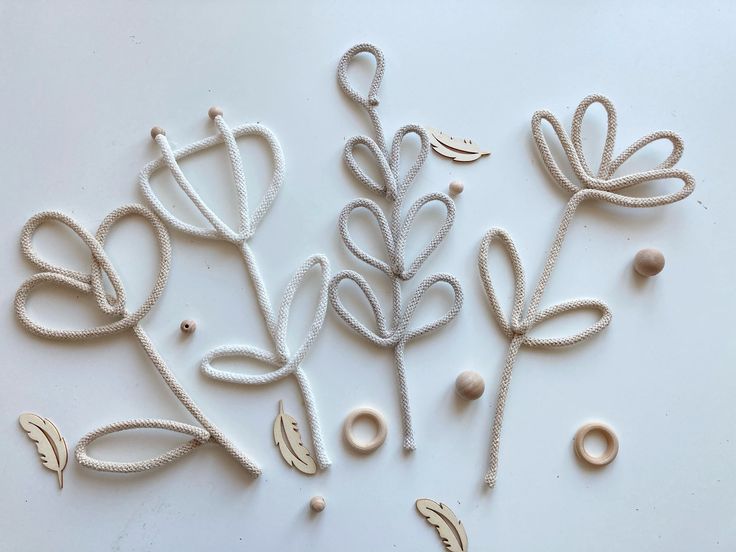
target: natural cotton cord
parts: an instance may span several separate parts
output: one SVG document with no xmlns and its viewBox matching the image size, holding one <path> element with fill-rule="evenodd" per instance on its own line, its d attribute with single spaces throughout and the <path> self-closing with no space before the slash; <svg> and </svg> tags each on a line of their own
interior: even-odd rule
<svg viewBox="0 0 736 552">
<path fill-rule="evenodd" d="M 344 152 L 345 162 L 356 178 L 373 192 L 384 196 L 391 204 L 390 219 L 386 217 L 377 203 L 369 199 L 357 199 L 347 204 L 340 213 L 338 224 L 340 235 L 347 249 L 359 259 L 383 272 L 390 280 L 392 291 L 392 317 L 389 325 L 375 294 L 363 276 L 351 270 L 344 270 L 334 276 L 329 287 L 330 302 L 341 319 L 353 330 L 376 345 L 393 348 L 398 382 L 403 431 L 403 447 L 409 451 L 416 448 L 411 419 L 404 356 L 405 345 L 411 340 L 441 327 L 451 321 L 459 312 L 463 299 L 461 287 L 455 276 L 444 273 L 434 274 L 422 280 L 404 308 L 402 304 L 402 282 L 413 278 L 427 259 L 440 244 L 449 231 L 454 221 L 455 207 L 451 198 L 442 192 L 429 193 L 417 199 L 403 216 L 402 211 L 408 188 L 419 172 L 427 157 L 429 149 L 429 138 L 426 131 L 418 125 L 405 125 L 396 132 L 389 151 L 383 132 L 381 122 L 376 109 L 379 103 L 378 92 L 384 72 L 384 55 L 375 45 L 365 43 L 354 46 L 343 55 L 338 66 L 338 82 L 347 96 L 366 109 L 373 125 L 375 138 L 356 136 L 347 141 Z M 407 264 L 405 257 L 406 241 L 414 220 L 421 209 L 430 202 L 441 202 L 446 208 L 446 220 L 416 258 Z M 348 226 L 350 215 L 357 208 L 365 209 L 375 217 L 388 257 L 380 259 L 368 254 L 353 241 Z M 444 282 L 452 288 L 454 297 L 452 306 L 443 317 L 415 329 L 410 328 L 411 319 L 426 291 L 438 282 Z M 346 310 L 339 297 L 339 285 L 344 280 L 352 280 L 364 294 L 375 316 L 376 329 L 369 329 Z M 348 81 L 347 70 L 352 58 L 365 51 L 376 59 L 376 70 L 366 97 L 355 91 Z M 403 139 L 410 133 L 419 136 L 421 146 L 419 155 L 402 179 L 400 173 L 400 152 Z M 355 160 L 354 151 L 358 145 L 365 146 L 375 159 L 382 177 L 380 183 L 368 176 Z"/>
<path fill-rule="evenodd" d="M 236 245 L 241 254 L 256 293 L 257 301 L 275 349 L 273 353 L 248 345 L 228 345 L 217 347 L 206 354 L 201 363 L 203 374 L 218 380 L 249 385 L 262 385 L 275 382 L 293 374 L 297 380 L 304 402 L 318 465 L 323 470 L 330 465 L 319 421 L 317 406 L 309 381 L 301 365 L 319 335 L 326 313 L 330 269 L 328 259 L 322 255 L 312 255 L 300 265 L 287 286 L 277 313 L 273 308 L 253 251 L 247 243 L 274 201 L 283 181 L 285 165 L 281 147 L 275 135 L 267 128 L 258 124 L 248 124 L 232 128 L 227 125 L 219 108 L 212 108 L 209 113 L 220 133 L 173 151 L 162 129 L 154 129 L 152 135 L 162 153 L 162 157 L 147 164 L 139 176 L 140 187 L 147 201 L 165 223 L 178 230 L 197 237 L 226 241 Z M 237 229 L 230 228 L 206 205 L 184 174 L 178 162 L 193 154 L 224 143 L 227 150 L 239 209 L 239 223 Z M 239 137 L 254 136 L 263 138 L 269 145 L 273 160 L 273 176 L 259 205 L 254 212 L 250 213 L 243 161 L 237 142 Z M 297 291 L 307 274 L 313 267 L 320 267 L 321 279 L 318 303 L 312 324 L 304 340 L 294 353 L 290 352 L 286 339 L 291 304 Z M 183 222 L 166 209 L 152 189 L 150 179 L 153 174 L 167 168 L 179 186 L 209 223 L 211 228 L 199 227 Z M 274 368 L 270 373 L 254 375 L 216 369 L 211 362 L 221 357 L 238 357 L 260 361 Z"/>
<path fill-rule="evenodd" d="M 590 95 L 580 103 L 573 118 L 571 137 L 566 133 L 554 115 L 547 111 L 537 111 L 532 118 L 532 132 L 537 148 L 548 171 L 559 186 L 573 194 L 566 207 L 542 272 L 524 314 L 525 288 L 522 263 L 511 237 L 503 229 L 493 228 L 482 239 L 478 261 L 481 279 L 497 322 L 510 342 L 500 382 L 495 415 L 493 421 L 488 471 L 485 476 L 486 483 L 492 488 L 497 481 L 501 427 L 515 359 L 521 346 L 538 347 L 561 347 L 575 344 L 602 331 L 611 321 L 610 309 L 602 302 L 594 299 L 577 299 L 563 302 L 540 310 L 540 302 L 562 247 L 563 242 L 578 206 L 588 199 L 603 200 L 624 207 L 654 207 L 676 202 L 691 194 L 695 185 L 693 177 L 685 171 L 673 168 L 683 153 L 683 141 L 675 132 L 663 131 L 651 133 L 636 141 L 613 159 L 616 130 L 616 112 L 610 100 L 600 95 Z M 488 264 L 488 252 L 494 240 L 501 241 L 510 260 L 515 279 L 513 304 L 510 319 L 505 317 L 495 293 Z M 593 173 L 583 154 L 581 134 L 582 123 L 588 108 L 595 103 L 601 104 L 607 112 L 608 126 L 601 162 L 597 173 Z M 601 315 L 598 321 L 588 328 L 571 336 L 556 338 L 533 338 L 528 333 L 538 324 L 560 314 L 581 309 L 598 311 Z M 672 152 L 663 162 L 651 170 L 620 176 L 614 175 L 628 159 L 647 145 L 662 138 L 672 143 Z M 646 197 L 623 196 L 620 191 L 642 183 L 665 179 L 682 181 L 683 187 L 670 194 Z M 550 123 L 580 184 L 573 183 L 560 169 L 552 155 L 542 130 L 543 120 Z"/>
<path fill-rule="evenodd" d="M 161 356 L 140 324 L 141 320 L 153 307 L 164 291 L 171 263 L 171 246 L 167 230 L 154 214 L 142 205 L 130 204 L 116 209 L 105 217 L 94 236 L 68 215 L 57 211 L 47 211 L 36 214 L 28 220 L 21 233 L 21 250 L 28 260 L 43 271 L 28 278 L 17 291 L 15 302 L 16 315 L 21 324 L 32 333 L 45 338 L 66 341 L 84 341 L 118 333 L 131 329 L 164 381 L 176 397 L 203 427 L 198 427 L 174 421 L 157 419 L 135 419 L 106 425 L 83 436 L 76 448 L 75 455 L 80 465 L 100 471 L 127 473 L 145 471 L 165 465 L 187 455 L 203 443 L 214 442 L 222 446 L 255 478 L 261 473 L 259 467 L 233 444 L 204 414 L 182 387 Z M 139 216 L 146 220 L 155 231 L 160 253 L 160 264 L 153 288 L 141 307 L 134 311 L 127 310 L 124 287 L 117 273 L 104 250 L 105 241 L 112 227 L 121 219 L 129 216 Z M 26 303 L 35 287 L 47 285 L 69 288 L 81 293 L 93 295 L 101 311 L 117 319 L 113 322 L 97 327 L 82 329 L 56 329 L 46 327 L 31 320 L 26 309 Z M 168 430 L 190 435 L 192 440 L 154 458 L 135 462 L 100 461 L 88 456 L 87 446 L 101 436 L 121 431 L 142 428 Z M 39 226 L 48 221 L 54 221 L 70 228 L 88 247 L 92 256 L 91 271 L 85 273 L 52 264 L 42 259 L 33 248 L 32 239 Z M 109 295 L 103 285 L 103 273 L 113 287 L 113 295 Z"/>
</svg>

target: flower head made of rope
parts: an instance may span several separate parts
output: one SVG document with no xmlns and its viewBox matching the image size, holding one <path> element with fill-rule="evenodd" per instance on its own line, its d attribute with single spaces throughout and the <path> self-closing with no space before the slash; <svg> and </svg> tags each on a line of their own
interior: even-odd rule
<svg viewBox="0 0 736 552">
<path fill-rule="evenodd" d="M 204 443 L 213 442 L 222 446 L 254 477 L 260 473 L 259 468 L 224 435 L 204 414 L 181 386 L 139 323 L 153 307 L 164 291 L 171 263 L 171 249 L 169 235 L 162 223 L 151 211 L 141 205 L 131 204 L 116 209 L 105 217 L 96 233 L 92 234 L 68 215 L 57 211 L 45 211 L 32 216 L 23 228 L 21 236 L 21 250 L 28 260 L 43 271 L 28 278 L 16 292 L 15 309 L 18 320 L 29 332 L 44 338 L 67 341 L 84 341 L 132 330 L 164 381 L 178 399 L 201 425 L 201 427 L 169 420 L 153 419 L 136 419 L 114 423 L 99 428 L 83 436 L 76 447 L 75 456 L 80 465 L 100 471 L 129 473 L 150 470 L 170 463 L 188 454 Z M 124 287 L 104 248 L 106 238 L 118 220 L 132 216 L 142 217 L 154 230 L 160 253 L 160 264 L 153 288 L 143 304 L 135 310 L 128 309 Z M 34 321 L 27 312 L 26 304 L 36 287 L 48 285 L 71 289 L 77 292 L 93 296 L 100 310 L 117 319 L 105 325 L 82 329 L 59 329 L 46 327 Z M 90 457 L 87 452 L 88 445 L 101 436 L 121 431 L 144 428 L 173 431 L 192 436 L 191 440 L 154 458 L 133 462 L 102 461 Z M 33 248 L 33 235 L 42 224 L 52 221 L 66 226 L 78 236 L 91 252 L 91 271 L 86 273 L 53 264 L 40 257 Z M 113 293 L 109 294 L 102 283 L 105 276 L 110 283 Z"/>
<path fill-rule="evenodd" d="M 345 162 L 358 181 L 364 184 L 370 191 L 386 198 L 392 207 L 388 219 L 376 202 L 370 199 L 357 199 L 348 203 L 340 213 L 338 223 L 340 235 L 347 249 L 359 259 L 382 272 L 389 278 L 392 288 L 392 316 L 388 322 L 375 294 L 363 276 L 352 270 L 345 270 L 336 274 L 330 283 L 330 301 L 339 317 L 353 330 L 376 345 L 394 349 L 403 427 L 403 447 L 408 450 L 416 449 L 412 426 L 404 361 L 404 347 L 411 340 L 446 325 L 459 313 L 463 298 L 461 287 L 456 278 L 446 273 L 433 274 L 422 280 L 406 304 L 402 305 L 402 293 L 401 282 L 408 281 L 417 274 L 423 264 L 442 242 L 452 226 L 455 214 L 455 203 L 444 193 L 429 193 L 419 198 L 403 213 L 403 206 L 407 191 L 426 160 L 429 149 L 428 133 L 418 125 L 404 125 L 396 133 L 388 150 L 377 108 L 379 103 L 378 92 L 384 72 L 384 57 L 382 51 L 372 44 L 358 44 L 346 52 L 340 60 L 337 73 L 339 85 L 348 97 L 366 109 L 374 128 L 375 137 L 357 136 L 347 140 L 344 152 Z M 446 217 L 440 227 L 414 259 L 407 261 L 405 257 L 406 242 L 416 216 L 424 206 L 437 201 L 446 207 Z M 369 211 L 376 220 L 387 256 L 381 259 L 369 254 L 355 243 L 349 232 L 349 220 L 353 211 L 360 208 Z M 411 320 L 417 307 L 429 288 L 442 281 L 453 289 L 453 302 L 447 313 L 438 319 L 417 328 L 411 328 Z M 374 314 L 376 325 L 375 329 L 369 328 L 355 318 L 345 307 L 339 297 L 339 285 L 344 280 L 352 280 L 364 294 Z M 369 53 L 375 58 L 376 68 L 367 96 L 360 95 L 348 81 L 347 70 L 352 59 L 362 53 Z M 420 140 L 420 152 L 405 175 L 400 175 L 400 156 L 403 139 L 410 134 L 415 134 Z M 375 161 L 382 179 L 378 183 L 364 171 L 355 159 L 354 152 L 358 145 L 366 147 Z"/>
<path fill-rule="evenodd" d="M 216 380 L 249 385 L 262 385 L 275 382 L 293 374 L 298 382 L 306 410 L 318 465 L 322 470 L 330 465 L 320 425 L 316 403 L 309 381 L 301 365 L 320 333 L 326 313 L 330 267 L 327 258 L 322 255 L 309 256 L 297 269 L 286 288 L 278 312 L 275 313 L 253 251 L 248 243 L 276 197 L 284 178 L 285 165 L 281 147 L 275 135 L 267 128 L 259 124 L 247 124 L 232 128 L 226 123 L 220 108 L 211 108 L 209 114 L 219 133 L 177 150 L 172 150 L 163 130 L 159 128 L 152 129 L 152 136 L 162 152 L 162 156 L 146 165 L 140 174 L 139 183 L 146 200 L 167 225 L 182 232 L 202 238 L 226 241 L 236 245 L 241 253 L 256 293 L 259 306 L 274 347 L 273 352 L 248 345 L 228 345 L 218 347 L 208 352 L 200 363 L 204 374 Z M 191 155 L 224 144 L 229 158 L 238 205 L 239 220 L 237 228 L 232 228 L 222 221 L 205 203 L 183 173 L 179 161 Z M 270 148 L 273 161 L 273 176 L 258 207 L 250 213 L 243 160 L 237 140 L 252 136 L 259 137 L 265 140 Z M 294 353 L 290 352 L 286 338 L 291 304 L 299 287 L 313 267 L 319 267 L 321 275 L 318 303 L 314 318 L 306 336 Z M 194 205 L 209 223 L 210 227 L 195 226 L 176 218 L 161 202 L 154 192 L 150 182 L 151 175 L 166 168 Z M 246 374 L 218 369 L 213 366 L 213 361 L 223 357 L 239 357 L 264 363 L 274 370 L 264 374 Z"/>
<path fill-rule="evenodd" d="M 651 133 L 636 141 L 617 156 L 613 156 L 616 132 L 616 112 L 610 100 L 600 95 L 592 95 L 585 98 L 576 109 L 573 119 L 571 136 L 567 135 L 556 117 L 547 111 L 537 111 L 532 118 L 532 133 L 539 153 L 549 173 L 559 186 L 573 195 L 568 202 L 541 275 L 528 304 L 525 298 L 525 287 L 522 263 L 513 240 L 507 232 L 499 228 L 492 228 L 482 239 L 478 260 L 481 279 L 495 317 L 501 329 L 510 340 L 510 344 L 501 378 L 492 430 L 489 464 L 484 480 L 490 487 L 494 486 L 497 478 L 501 430 L 504 410 L 516 356 L 521 347 L 561 347 L 576 344 L 602 331 L 611 321 L 611 312 L 603 302 L 593 299 L 576 299 L 563 302 L 540 310 L 541 299 L 558 257 L 566 234 L 578 206 L 587 199 L 603 200 L 619 206 L 642 208 L 660 206 L 676 202 L 691 194 L 695 185 L 693 177 L 685 171 L 673 168 L 683 153 L 683 141 L 675 132 L 663 131 Z M 608 124 L 600 166 L 595 174 L 583 154 L 581 132 L 583 120 L 588 108 L 597 102 L 606 109 Z M 495 294 L 488 262 L 489 249 L 494 241 L 501 241 L 511 263 L 515 281 L 513 301 L 510 317 L 506 317 Z M 600 315 L 598 321 L 584 330 L 570 336 L 554 338 L 535 338 L 528 333 L 539 324 L 562 314 L 579 310 L 594 310 Z M 672 145 L 672 151 L 664 161 L 652 169 L 621 176 L 615 176 L 627 160 L 646 146 L 658 140 L 668 140 Z M 655 180 L 673 180 L 682 182 L 682 186 L 671 193 L 657 196 L 639 197 L 624 195 L 621 191 Z M 574 183 L 562 171 L 553 157 L 542 129 L 542 121 L 547 121 L 552 127 L 579 183 Z"/>
</svg>

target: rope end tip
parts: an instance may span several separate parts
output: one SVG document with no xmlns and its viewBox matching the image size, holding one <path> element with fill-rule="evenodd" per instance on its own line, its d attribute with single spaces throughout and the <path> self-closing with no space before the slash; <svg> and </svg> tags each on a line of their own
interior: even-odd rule
<svg viewBox="0 0 736 552">
<path fill-rule="evenodd" d="M 166 134 L 165 130 L 159 126 L 155 126 L 151 129 L 150 133 L 151 137 L 155 142 L 158 135 L 162 135 L 165 136 Z"/>
</svg>

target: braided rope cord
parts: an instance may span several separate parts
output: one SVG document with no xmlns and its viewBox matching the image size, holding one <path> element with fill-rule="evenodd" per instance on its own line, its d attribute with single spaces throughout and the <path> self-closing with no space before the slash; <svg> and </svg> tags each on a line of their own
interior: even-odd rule
<svg viewBox="0 0 736 552">
<path fill-rule="evenodd" d="M 611 311 L 605 303 L 594 299 L 576 299 L 563 302 L 540 310 L 541 300 L 562 248 L 563 243 L 578 206 L 586 200 L 600 200 L 624 207 L 645 208 L 661 206 L 676 202 L 690 195 L 694 189 L 695 181 L 687 171 L 673 168 L 683 153 L 683 140 L 671 130 L 654 132 L 639 139 L 617 156 L 613 157 L 616 133 L 616 111 L 610 100 L 602 95 L 590 95 L 582 100 L 574 114 L 570 137 L 555 116 L 547 111 L 537 111 L 532 118 L 532 134 L 541 158 L 554 181 L 562 188 L 572 194 L 565 209 L 542 272 L 526 308 L 524 275 L 522 262 L 513 240 L 505 230 L 498 228 L 490 229 L 482 239 L 478 260 L 481 280 L 498 324 L 510 341 L 499 385 L 495 414 L 493 418 L 488 468 L 484 480 L 490 488 L 494 487 L 497 482 L 501 431 L 504 411 L 516 358 L 521 347 L 564 347 L 578 343 L 600 332 L 611 322 Z M 589 107 L 595 103 L 602 105 L 607 113 L 608 123 L 601 161 L 597 173 L 592 171 L 583 153 L 581 131 L 584 117 Z M 506 318 L 495 293 L 488 263 L 489 249 L 494 241 L 500 241 L 510 261 L 514 277 L 514 296 L 510 317 Z M 534 338 L 528 334 L 537 325 L 558 315 L 577 310 L 593 310 L 601 314 L 599 320 L 591 326 L 571 336 L 548 338 Z M 653 169 L 621 176 L 614 175 L 629 158 L 649 144 L 659 140 L 668 140 L 672 145 L 672 151 L 666 159 Z M 645 197 L 626 195 L 618 192 L 654 180 L 680 180 L 683 186 L 670 194 Z M 573 183 L 561 170 L 552 154 L 542 129 L 542 121 L 547 121 L 554 131 L 580 185 Z"/>
<path fill-rule="evenodd" d="M 374 137 L 356 136 L 347 141 L 344 151 L 344 160 L 356 179 L 373 192 L 385 197 L 391 205 L 388 219 L 379 205 L 372 200 L 362 198 L 351 201 L 341 211 L 338 221 L 339 233 L 347 249 L 360 260 L 384 273 L 390 281 L 392 298 L 391 320 L 387 321 L 377 297 L 363 276 L 353 270 L 343 270 L 335 275 L 329 285 L 329 300 L 338 315 L 353 331 L 380 347 L 393 348 L 402 420 L 403 447 L 407 450 L 415 450 L 416 446 L 412 425 L 404 353 L 406 344 L 412 339 L 424 335 L 449 323 L 460 311 L 463 299 L 461 286 L 454 276 L 444 273 L 434 274 L 422 280 L 405 305 L 402 305 L 402 284 L 415 276 L 423 264 L 441 243 L 451 228 L 455 215 L 455 205 L 447 195 L 442 193 L 428 193 L 417 200 L 402 214 L 406 192 L 426 160 L 429 149 L 429 139 L 425 130 L 418 125 L 412 124 L 401 127 L 395 134 L 389 151 L 377 109 L 379 103 L 378 92 L 384 72 L 384 56 L 380 49 L 369 43 L 354 45 L 340 59 L 337 71 L 338 83 L 348 97 L 366 109 L 374 130 Z M 405 257 L 406 240 L 414 220 L 421 209 L 430 202 L 440 202 L 446 207 L 446 218 L 436 233 L 408 266 Z M 375 217 L 382 240 L 385 244 L 387 257 L 380 259 L 368 254 L 353 241 L 348 226 L 351 213 L 357 209 L 365 209 Z M 454 295 L 450 309 L 439 319 L 414 329 L 409 324 L 426 291 L 439 282 L 449 285 Z M 376 325 L 375 329 L 368 328 L 347 311 L 339 296 L 339 286 L 343 280 L 351 280 L 364 294 L 374 314 Z M 376 68 L 367 96 L 363 96 L 352 87 L 348 79 L 347 70 L 352 59 L 362 53 L 368 53 L 375 58 Z M 400 152 L 403 139 L 411 133 L 419 137 L 421 147 L 417 158 L 404 176 L 400 175 Z M 381 183 L 377 182 L 365 173 L 353 156 L 356 146 L 363 146 L 371 153 L 381 174 Z"/>
<path fill-rule="evenodd" d="M 159 132 L 154 138 L 162 153 L 161 157 L 147 164 L 140 173 L 139 182 L 143 195 L 150 206 L 167 225 L 185 233 L 201 238 L 226 241 L 236 246 L 241 254 L 256 295 L 258 305 L 274 348 L 273 353 L 250 345 L 224 345 L 209 351 L 201 361 L 200 368 L 204 374 L 216 380 L 247 385 L 263 385 L 273 383 L 293 374 L 297 381 L 304 403 L 318 466 L 325 470 L 331 463 L 324 442 L 315 398 L 306 374 L 301 365 L 321 331 L 327 308 L 330 267 L 328 260 L 324 255 L 312 255 L 299 266 L 287 285 L 278 310 L 274 310 L 254 253 L 248 243 L 276 197 L 284 179 L 285 165 L 282 149 L 275 135 L 267 128 L 259 124 L 247 124 L 232 128 L 227 125 L 221 113 L 211 112 L 219 135 L 208 137 L 175 151 L 171 147 L 165 134 Z M 205 203 L 183 173 L 178 161 L 193 154 L 224 143 L 228 155 L 239 208 L 239 221 L 237 230 L 230 228 Z M 237 142 L 239 137 L 256 136 L 265 140 L 270 148 L 273 161 L 273 177 L 259 205 L 251 215 L 249 207 L 246 181 L 242 157 Z M 293 354 L 287 343 L 287 330 L 292 302 L 303 280 L 313 267 L 318 267 L 321 273 L 318 304 L 312 323 L 304 340 Z M 201 227 L 186 223 L 175 217 L 159 200 L 150 184 L 151 175 L 167 168 L 179 186 L 212 227 Z M 262 374 L 247 374 L 219 369 L 212 365 L 214 360 L 224 357 L 236 357 L 253 360 L 266 364 L 272 371 Z"/>
<path fill-rule="evenodd" d="M 170 463 L 188 454 L 204 443 L 214 442 L 220 445 L 230 454 L 254 477 L 260 474 L 258 466 L 236 447 L 222 431 L 207 418 L 188 393 L 183 388 L 156 349 L 140 323 L 164 292 L 171 264 L 171 247 L 168 232 L 159 219 L 145 206 L 130 203 L 115 210 L 105 217 L 94 236 L 67 214 L 56 211 L 47 211 L 36 214 L 27 221 L 21 233 L 21 250 L 30 262 L 42 270 L 24 281 L 16 293 L 15 312 L 19 321 L 29 332 L 44 338 L 65 341 L 84 341 L 132 330 L 162 378 L 174 395 L 203 427 L 198 427 L 174 421 L 148 418 L 118 422 L 98 428 L 82 437 L 75 450 L 76 459 L 83 466 L 100 471 L 130 473 L 150 470 Z M 130 312 L 126 307 L 125 290 L 119 277 L 104 249 L 105 240 L 113 226 L 121 219 L 130 216 L 139 216 L 148 222 L 155 232 L 160 254 L 158 274 L 151 293 L 137 310 Z M 35 288 L 50 285 L 71 289 L 94 297 L 100 310 L 117 319 L 108 324 L 86 329 L 57 329 L 44 326 L 31 319 L 26 308 L 27 301 Z M 100 461 L 89 456 L 87 448 L 93 441 L 105 435 L 122 431 L 144 428 L 173 431 L 192 436 L 191 440 L 155 458 L 134 462 Z M 52 264 L 44 260 L 34 251 L 32 240 L 36 231 L 43 223 L 54 221 L 71 229 L 91 251 L 92 260 L 90 273 L 85 273 Z M 111 284 L 114 294 L 110 296 L 103 287 L 103 273 Z"/>
</svg>

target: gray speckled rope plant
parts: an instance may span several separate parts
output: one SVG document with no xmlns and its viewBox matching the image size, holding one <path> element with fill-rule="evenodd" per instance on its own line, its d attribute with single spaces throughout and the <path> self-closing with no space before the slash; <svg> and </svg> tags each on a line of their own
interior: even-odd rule
<svg viewBox="0 0 736 552">
<path fill-rule="evenodd" d="M 369 199 L 356 199 L 346 205 L 339 215 L 339 229 L 342 240 L 349 251 L 359 259 L 384 273 L 390 279 L 392 290 L 392 314 L 389 324 L 376 296 L 363 276 L 351 270 L 345 270 L 336 274 L 330 283 L 329 292 L 330 301 L 336 312 L 350 328 L 376 345 L 393 349 L 399 389 L 403 431 L 403 446 L 407 451 L 416 449 L 412 426 L 405 369 L 404 352 L 406 344 L 411 340 L 441 327 L 450 322 L 460 310 L 463 298 L 460 284 L 452 275 L 443 273 L 434 274 L 423 279 L 406 304 L 402 305 L 402 283 L 414 277 L 422 265 L 447 235 L 454 221 L 455 207 L 450 197 L 443 193 L 429 193 L 416 200 L 403 216 L 402 211 L 407 190 L 427 158 L 429 147 L 428 135 L 422 127 L 414 124 L 402 126 L 396 133 L 389 151 L 376 109 L 379 103 L 377 95 L 384 72 L 384 54 L 373 44 L 357 44 L 343 55 L 338 66 L 338 81 L 345 94 L 367 110 L 375 132 L 375 139 L 365 136 L 355 136 L 347 141 L 344 152 L 345 163 L 357 179 L 372 191 L 385 197 L 392 204 L 388 220 L 377 203 Z M 446 218 L 434 236 L 407 267 L 405 251 L 407 237 L 417 213 L 426 205 L 434 200 L 446 206 Z M 386 249 L 386 260 L 379 259 L 367 253 L 356 245 L 349 233 L 348 224 L 351 213 L 358 208 L 366 209 L 375 217 Z M 441 318 L 417 328 L 410 328 L 411 319 L 425 292 L 438 282 L 444 282 L 453 289 L 454 297 L 452 307 Z M 369 329 L 346 310 L 339 297 L 339 285 L 344 280 L 352 280 L 365 295 L 376 319 L 376 330 Z M 363 52 L 373 55 L 376 61 L 376 69 L 367 97 L 360 95 L 348 82 L 347 69 L 352 58 Z M 404 177 L 400 175 L 400 151 L 403 138 L 409 134 L 416 134 L 420 138 L 421 148 L 418 156 Z M 354 158 L 354 150 L 359 145 L 366 147 L 374 157 L 382 177 L 382 183 L 377 183 L 364 172 Z"/>
<path fill-rule="evenodd" d="M 683 140 L 672 131 L 658 131 L 642 137 L 614 158 L 613 153 L 616 131 L 616 112 L 610 100 L 600 95 L 592 95 L 583 99 L 574 113 L 571 136 L 568 136 L 555 116 L 547 111 L 537 111 L 532 118 L 532 131 L 537 148 L 548 171 L 557 184 L 573 195 L 568 202 L 542 272 L 525 312 L 525 287 L 522 263 L 513 241 L 507 232 L 499 228 L 492 228 L 482 239 L 479 256 L 480 276 L 497 322 L 510 342 L 499 387 L 496 410 L 493 422 L 489 464 L 485 479 L 488 486 L 493 487 L 497 479 L 501 426 L 513 368 L 517 354 L 522 346 L 535 347 L 561 347 L 576 344 L 602 331 L 611 321 L 611 312 L 603 302 L 593 299 L 575 299 L 540 309 L 541 299 L 558 257 L 566 234 L 579 205 L 588 200 L 603 200 L 618 206 L 641 208 L 654 207 L 677 202 L 691 194 L 695 185 L 693 177 L 685 171 L 673 168 L 683 153 Z M 510 260 L 515 278 L 513 305 L 510 318 L 506 319 L 495 294 L 488 265 L 488 253 L 492 242 L 497 239 L 501 241 Z M 587 110 L 594 103 L 600 103 L 607 111 L 608 127 L 600 165 L 596 174 L 592 171 L 583 154 L 581 131 L 583 118 Z M 535 326 L 560 314 L 580 309 L 597 310 L 602 317 L 592 326 L 572 336 L 542 339 L 532 337 L 528 334 Z M 616 177 L 620 167 L 637 152 L 649 144 L 662 139 L 671 141 L 672 152 L 661 164 L 650 170 Z M 684 186 L 673 193 L 651 197 L 639 197 L 624 195 L 621 191 L 643 183 L 667 179 L 681 180 Z M 542 120 L 550 123 L 561 144 L 579 184 L 572 182 L 560 169 L 553 157 L 542 130 Z"/>
</svg>

